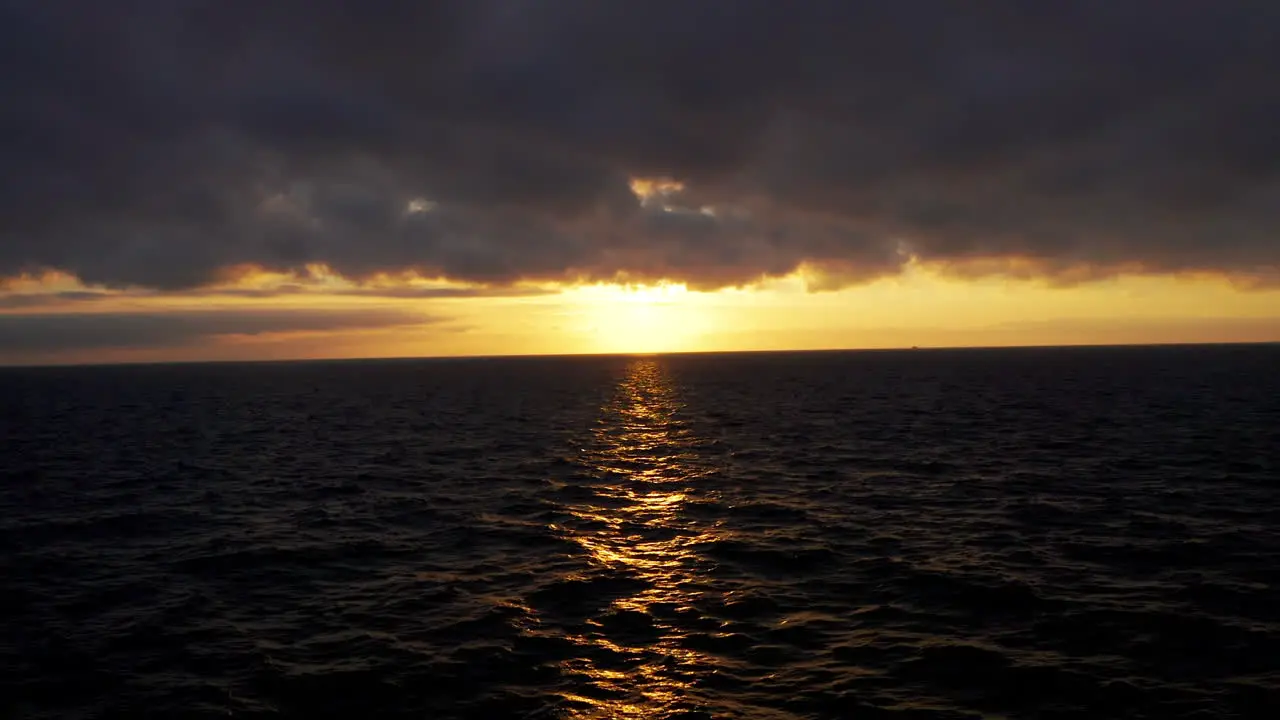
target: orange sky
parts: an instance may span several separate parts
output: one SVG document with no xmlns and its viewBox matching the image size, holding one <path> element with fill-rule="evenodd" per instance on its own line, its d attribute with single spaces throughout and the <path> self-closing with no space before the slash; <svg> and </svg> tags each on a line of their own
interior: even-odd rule
<svg viewBox="0 0 1280 720">
<path fill-rule="evenodd" d="M 948 279 L 918 267 L 902 275 L 837 291 L 809 292 L 801 275 L 770 281 L 754 287 L 703 293 L 677 285 L 627 287 L 612 285 L 527 288 L 504 296 L 402 298 L 379 296 L 376 288 L 354 296 L 355 285 L 322 274 L 300 291 L 266 297 L 245 297 L 224 292 L 275 287 L 288 279 L 249 273 L 213 292 L 163 295 L 116 292 L 94 300 L 36 303 L 1 311 L 9 315 L 28 313 L 179 313 L 195 311 L 233 315 L 254 309 L 329 311 L 372 309 L 402 312 L 410 320 L 385 328 L 274 332 L 209 334 L 172 346 L 103 347 L 16 352 L 0 348 L 0 363 L 33 363 L 542 354 L 611 353 L 909 347 L 1280 341 L 1280 290 L 1239 288 L 1221 279 L 1132 276 L 1057 288 L 1039 281 L 1002 279 Z M 7 293 L 40 299 L 41 294 L 80 287 L 73 280 L 57 277 L 11 283 Z M 442 284 L 400 280 L 390 287 L 434 287 Z"/>
</svg>

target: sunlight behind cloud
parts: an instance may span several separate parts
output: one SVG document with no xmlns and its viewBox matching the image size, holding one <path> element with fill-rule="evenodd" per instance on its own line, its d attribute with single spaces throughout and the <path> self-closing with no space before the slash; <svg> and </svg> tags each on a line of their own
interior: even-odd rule
<svg viewBox="0 0 1280 720">
<path fill-rule="evenodd" d="M 649 206 L 655 204 L 661 207 L 666 207 L 669 197 L 684 190 L 685 185 L 681 182 L 665 178 L 633 178 L 630 182 L 630 188 L 633 193 L 640 201 L 643 206 Z"/>
<path fill-rule="evenodd" d="M 427 213 L 435 210 L 438 204 L 434 201 L 423 198 L 413 198 L 406 205 L 405 214 L 408 215 Z"/>
</svg>

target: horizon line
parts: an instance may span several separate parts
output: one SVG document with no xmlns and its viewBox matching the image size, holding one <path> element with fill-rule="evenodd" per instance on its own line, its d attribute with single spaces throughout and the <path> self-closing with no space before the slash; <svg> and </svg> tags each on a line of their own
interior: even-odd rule
<svg viewBox="0 0 1280 720">
<path fill-rule="evenodd" d="M 847 347 L 784 349 L 705 350 L 687 350 L 652 352 L 597 352 L 488 354 L 322 357 L 138 361 L 128 360 L 113 362 L 0 363 L 0 370 L 77 368 L 180 366 L 197 365 L 245 365 L 303 363 L 408 362 L 420 361 L 582 358 L 629 358 L 682 356 L 857 353 L 901 353 L 945 351 L 1088 349 L 1126 349 L 1145 348 L 1278 346 L 1280 340 L 1260 341 L 1121 343 L 1080 343 L 1012 345 L 943 345 L 887 347 Z"/>
</svg>

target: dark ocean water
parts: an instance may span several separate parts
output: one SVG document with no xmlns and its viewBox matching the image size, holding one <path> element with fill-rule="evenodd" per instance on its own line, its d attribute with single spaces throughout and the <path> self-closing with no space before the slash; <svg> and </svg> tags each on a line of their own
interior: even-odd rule
<svg viewBox="0 0 1280 720">
<path fill-rule="evenodd" d="M 1280 718 L 1280 346 L 1237 347 L 943 351 L 112 367 L 0 370 L 0 717 L 174 717 L 655 718 Z"/>
</svg>

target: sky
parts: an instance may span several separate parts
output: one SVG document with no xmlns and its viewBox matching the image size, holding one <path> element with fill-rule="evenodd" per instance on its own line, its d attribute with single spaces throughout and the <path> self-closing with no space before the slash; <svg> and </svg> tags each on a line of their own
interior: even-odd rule
<svg viewBox="0 0 1280 720">
<path fill-rule="evenodd" d="M 38 363 L 1074 344 L 1280 341 L 1280 74 L 1280 4 L 1239 0 L 1075 0 L 1068 2 L 909 0 L 377 0 L 0 0 L 0 318 L 0 363 Z"/>
</svg>

